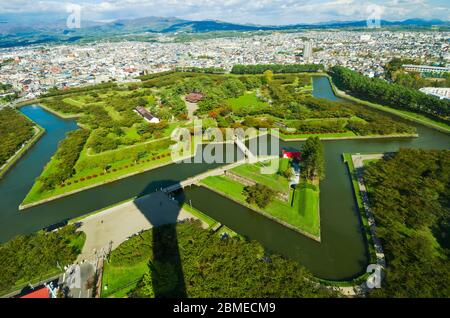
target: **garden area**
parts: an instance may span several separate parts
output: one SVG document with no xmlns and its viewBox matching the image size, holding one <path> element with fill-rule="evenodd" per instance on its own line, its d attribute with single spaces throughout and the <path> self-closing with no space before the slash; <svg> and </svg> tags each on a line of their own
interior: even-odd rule
<svg viewBox="0 0 450 318">
<path fill-rule="evenodd" d="M 200 93 L 204 97 L 197 102 L 196 116 L 207 123 L 207 127 L 230 128 L 279 128 L 281 138 L 287 139 L 304 138 L 316 135 L 323 137 L 351 137 L 358 136 L 410 134 L 416 132 L 413 128 L 374 111 L 355 104 L 333 102 L 312 97 L 308 90 L 311 85 L 311 75 L 307 73 L 292 73 L 284 68 L 277 68 L 260 73 L 261 69 L 257 67 L 252 74 L 238 73 L 230 74 L 211 74 L 173 71 L 141 77 L 142 82 L 135 82 L 126 84 L 104 83 L 92 86 L 49 91 L 40 101 L 43 106 L 62 116 L 76 116 L 81 129 L 75 133 L 70 133 L 60 145 L 58 150 L 23 202 L 24 205 L 83 188 L 154 168 L 170 162 L 171 135 L 177 128 L 185 127 L 193 131 L 192 125 L 188 120 L 187 109 L 184 97 L 191 93 Z M 159 123 L 150 124 L 134 111 L 136 107 L 141 107 L 160 119 Z"/>
</svg>

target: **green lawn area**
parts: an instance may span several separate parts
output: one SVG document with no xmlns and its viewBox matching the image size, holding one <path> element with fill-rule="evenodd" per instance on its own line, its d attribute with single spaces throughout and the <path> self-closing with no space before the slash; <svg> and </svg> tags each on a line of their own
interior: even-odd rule
<svg viewBox="0 0 450 318">
<path fill-rule="evenodd" d="M 289 202 L 284 202 L 276 198 L 262 211 L 270 215 L 275 218 L 290 224 L 299 230 L 304 231 L 317 237 L 320 236 L 320 221 L 318 207 L 319 191 L 296 190 L 293 201 L 292 198 L 293 191 L 292 189 Z M 261 210 L 255 205 L 250 205 L 245 201 L 245 197 L 242 192 L 245 186 L 225 176 L 208 177 L 200 182 L 207 187 L 256 210 Z"/>
<path fill-rule="evenodd" d="M 231 171 L 245 178 L 250 179 L 258 183 L 263 184 L 276 191 L 285 193 L 289 191 L 289 181 L 283 176 L 277 173 L 273 174 L 261 174 L 261 170 L 265 165 L 269 165 L 269 162 L 262 162 L 255 164 L 244 164 L 232 169 Z M 272 163 L 275 164 L 279 161 L 279 171 L 283 171 L 287 169 L 289 163 L 289 159 L 274 159 Z"/>
<path fill-rule="evenodd" d="M 129 264 L 122 266 L 113 264 L 106 262 L 105 263 L 102 279 L 102 285 L 101 298 L 121 298 L 126 297 L 127 293 L 136 287 L 137 284 L 142 277 L 148 270 L 148 260 L 146 259 L 134 264 Z M 106 291 L 103 287 L 107 286 Z"/>
<path fill-rule="evenodd" d="M 67 98 L 65 98 L 62 100 L 68 104 L 74 105 L 75 106 L 82 107 L 86 104 L 82 102 L 73 98 L 69 97 Z"/>
<path fill-rule="evenodd" d="M 170 163 L 171 159 L 170 155 L 153 160 L 148 161 L 142 161 L 136 164 L 130 158 L 112 163 L 109 173 L 103 174 L 102 169 L 97 167 L 81 170 L 70 179 L 66 181 L 66 185 L 63 187 L 59 186 L 55 189 L 44 192 L 40 191 L 41 185 L 40 181 L 37 180 L 30 191 L 27 195 L 21 205 L 29 204 L 83 188 L 116 180 L 125 175 L 143 172 L 157 166 Z M 42 176 L 45 176 L 51 173 L 52 169 L 56 169 L 57 163 L 53 158 L 43 171 Z M 89 178 L 87 177 L 95 174 L 98 176 L 94 178 Z M 94 160 L 89 158 L 86 160 Z"/>
<path fill-rule="evenodd" d="M 310 228 L 320 228 L 319 219 L 317 216 L 319 209 L 319 203 L 320 195 L 319 191 L 307 187 L 303 187 L 299 189 L 296 189 L 293 193 L 293 204 L 294 208 L 302 213 L 305 220 Z"/>
<path fill-rule="evenodd" d="M 231 106 L 233 111 L 236 111 L 242 108 L 245 108 L 250 110 L 254 110 L 268 108 L 269 104 L 258 99 L 255 92 L 248 92 L 243 95 L 237 98 L 232 98 L 227 100 L 227 103 Z"/>
</svg>

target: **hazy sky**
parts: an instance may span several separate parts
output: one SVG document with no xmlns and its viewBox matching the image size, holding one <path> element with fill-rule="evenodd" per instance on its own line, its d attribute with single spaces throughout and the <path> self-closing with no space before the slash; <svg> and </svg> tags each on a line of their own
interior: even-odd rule
<svg viewBox="0 0 450 318">
<path fill-rule="evenodd" d="M 409 18 L 418 18 L 450 20 L 450 0 L 373 0 L 369 1 L 355 0 L 77 0 L 0 0 L 0 13 L 16 13 L 20 12 L 35 13 L 65 13 L 68 2 L 82 6 L 82 18 L 90 20 L 108 20 L 120 18 L 132 18 L 150 16 L 176 17 L 193 20 L 214 19 L 240 23 L 271 24 L 282 24 L 305 23 L 338 20 L 342 21 L 366 19 L 376 4 L 382 11 L 381 18 L 389 20 L 401 20 Z"/>
</svg>

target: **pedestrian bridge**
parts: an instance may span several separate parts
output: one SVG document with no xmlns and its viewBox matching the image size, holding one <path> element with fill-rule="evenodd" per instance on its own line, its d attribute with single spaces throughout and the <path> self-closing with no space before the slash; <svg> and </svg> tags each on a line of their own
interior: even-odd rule
<svg viewBox="0 0 450 318">
<path fill-rule="evenodd" d="M 242 151 L 250 163 L 256 163 L 258 160 L 257 156 L 256 156 L 250 151 L 242 140 L 236 135 L 235 135 L 233 139 L 238 148 Z"/>
</svg>

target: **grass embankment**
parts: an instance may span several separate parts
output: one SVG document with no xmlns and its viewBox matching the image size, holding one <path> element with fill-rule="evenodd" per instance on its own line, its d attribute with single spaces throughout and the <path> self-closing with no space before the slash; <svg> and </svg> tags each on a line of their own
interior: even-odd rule
<svg viewBox="0 0 450 318">
<path fill-rule="evenodd" d="M 263 210 L 259 208 L 255 205 L 251 205 L 246 202 L 246 198 L 243 193 L 244 185 L 225 176 L 216 176 L 204 179 L 201 183 L 208 188 L 221 194 L 260 213 L 266 214 L 272 217 L 276 220 L 279 220 L 293 226 L 301 232 L 305 232 L 317 238 L 320 237 L 320 222 L 318 210 L 319 190 L 302 189 L 290 190 L 289 202 L 285 202 L 275 197 Z"/>
<path fill-rule="evenodd" d="M 289 181 L 283 176 L 277 173 L 273 174 L 262 174 L 261 169 L 269 165 L 263 162 L 261 162 L 254 164 L 243 164 L 239 166 L 232 169 L 231 171 L 236 174 L 260 184 L 266 185 L 268 187 L 278 192 L 287 193 L 289 190 Z M 276 170 L 280 171 L 284 171 L 288 168 L 289 164 L 289 159 L 275 159 L 278 163 L 279 168 Z M 277 162 L 272 162 L 270 163 L 276 166 Z"/>
<path fill-rule="evenodd" d="M 306 139 L 310 137 L 329 138 L 337 138 L 335 139 L 343 138 L 341 139 L 358 137 L 357 135 L 350 131 L 349 132 L 339 133 L 333 133 L 313 134 L 298 134 L 288 135 L 281 133 L 280 134 L 280 138 L 284 140 Z"/>
<path fill-rule="evenodd" d="M 185 202 L 182 206 L 182 209 L 186 210 L 188 212 L 208 225 L 208 228 L 211 229 L 218 225 L 220 223 L 202 212 L 193 207 L 186 203 Z"/>
<path fill-rule="evenodd" d="M 102 279 L 102 285 L 101 298 L 125 298 L 129 292 L 136 288 L 137 284 L 141 280 L 143 275 L 148 272 L 148 259 L 143 259 L 145 260 L 138 261 L 133 264 L 119 265 L 105 262 Z"/>
<path fill-rule="evenodd" d="M 365 236 L 368 247 L 368 251 L 370 259 L 370 263 L 376 263 L 376 254 L 372 237 L 366 213 L 364 206 L 355 169 L 353 163 L 352 159 L 352 155 L 348 153 L 343 153 L 343 160 L 347 165 L 352 183 L 355 197 L 358 209 L 361 219 L 362 227 L 364 228 Z"/>
<path fill-rule="evenodd" d="M 82 177 L 78 179 L 73 178 L 68 181 L 65 186 L 59 186 L 53 190 L 41 191 L 41 182 L 37 180 L 30 191 L 25 198 L 21 205 L 24 206 L 37 203 L 44 200 L 55 198 L 73 193 L 104 184 L 116 181 L 129 176 L 145 172 L 158 167 L 172 163 L 170 155 L 151 161 L 144 161 L 137 163 L 128 163 L 130 164 L 118 163 L 114 164 L 108 172 L 98 175 L 94 178 Z M 57 162 L 53 160 L 46 166 L 42 176 L 48 175 L 52 169 L 57 169 Z"/>
</svg>

